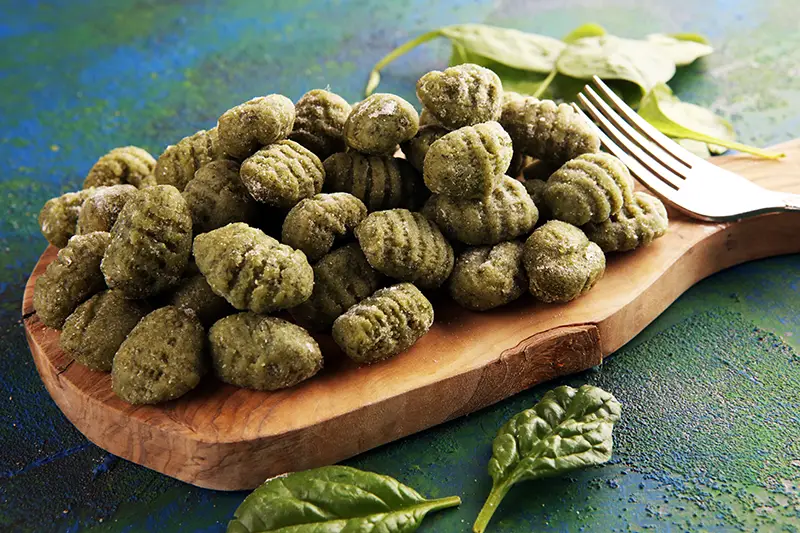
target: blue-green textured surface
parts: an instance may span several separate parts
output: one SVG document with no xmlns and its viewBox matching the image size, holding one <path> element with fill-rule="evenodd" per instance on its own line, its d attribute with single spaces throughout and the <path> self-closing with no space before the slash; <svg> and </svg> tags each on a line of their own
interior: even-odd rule
<svg viewBox="0 0 800 533">
<path fill-rule="evenodd" d="M 308 89 L 329 86 L 352 102 L 360 97 L 370 66 L 398 43 L 437 26 L 463 22 L 483 22 L 560 36 L 582 22 L 597 21 L 616 34 L 637 37 L 650 32 L 699 31 L 709 36 L 718 52 L 679 74 L 672 84 L 681 98 L 710 107 L 732 121 L 744 142 L 765 146 L 797 136 L 800 123 L 800 37 L 796 0 L 621 0 L 377 1 L 234 1 L 79 0 L 52 2 L 23 1 L 0 3 L 0 283 L 0 531 L 219 532 L 245 494 L 215 492 L 194 488 L 111 456 L 86 441 L 57 410 L 39 380 L 25 343 L 19 312 L 24 282 L 46 243 L 37 230 L 35 216 L 46 198 L 78 187 L 93 161 L 112 147 L 135 143 L 158 155 L 165 145 L 213 123 L 222 110 L 253 96 L 279 91 L 295 100 Z M 495 516 L 490 531 L 800 531 L 800 256 L 790 256 L 751 263 L 721 273 L 695 286 L 644 332 L 600 368 L 562 381 L 569 384 L 593 383 L 613 392 L 624 404 L 611 465 L 515 488 Z M 491 484 L 485 469 L 494 433 L 507 417 L 534 404 L 553 383 L 533 389 L 478 413 L 354 458 L 346 464 L 391 475 L 432 497 L 459 494 L 465 501 L 459 509 L 432 515 L 421 531 L 467 532 Z M 414 82 L 425 71 L 445 65 L 449 50 L 437 41 L 398 60 L 384 72 L 381 88 L 414 101 Z"/>
</svg>

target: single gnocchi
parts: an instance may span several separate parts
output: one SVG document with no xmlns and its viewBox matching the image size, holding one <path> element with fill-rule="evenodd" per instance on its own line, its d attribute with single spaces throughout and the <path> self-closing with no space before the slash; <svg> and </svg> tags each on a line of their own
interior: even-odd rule
<svg viewBox="0 0 800 533">
<path fill-rule="evenodd" d="M 110 232 L 126 202 L 136 195 L 137 190 L 134 186 L 127 184 L 109 186 L 95 189 L 86 189 L 94 192 L 88 195 L 81 205 L 76 227 L 77 234 L 85 234 L 97 231 Z"/>
<path fill-rule="evenodd" d="M 418 80 L 416 88 L 417 97 L 438 123 L 450 129 L 454 129 L 490 121 L 496 121 L 500 118 L 503 102 L 503 92 L 501 80 L 493 71 L 475 64 L 461 64 L 442 71 L 430 71 Z"/>
<path fill-rule="evenodd" d="M 163 185 L 171 185 L 183 192 L 188 183 L 193 180 L 197 171 L 211 162 L 222 157 L 219 149 L 217 137 L 217 127 L 210 130 L 201 130 L 190 136 L 185 137 L 174 145 L 169 145 L 159 157 L 155 166 L 154 175 L 157 183 Z"/>
<path fill-rule="evenodd" d="M 282 95 L 276 94 L 254 98 L 228 110 L 219 117 L 217 128 L 217 139 L 219 152 L 227 157 L 241 161 L 248 157 L 263 147 L 284 139 L 289 135 L 293 128 L 295 120 L 295 107 L 291 100 Z"/>
<path fill-rule="evenodd" d="M 349 193 L 331 193 L 327 194 L 319 194 L 303 200 L 291 209 L 284 220 L 281 242 L 304 252 L 310 261 L 315 261 L 331 250 L 337 237 L 343 237 L 353 230 L 367 215 L 367 208 L 359 199 Z"/>
<path fill-rule="evenodd" d="M 344 125 L 351 111 L 351 106 L 340 96 L 332 92 L 320 89 L 314 89 L 304 94 L 295 105 L 295 121 L 293 131 L 288 137 L 308 149 L 323 160 L 334 153 L 345 151 L 344 132 Z"/>
<path fill-rule="evenodd" d="M 180 279 L 189 259 L 192 242 L 192 223 L 191 214 L 185 200 L 175 187 L 167 185 L 157 185 L 140 190 L 124 206 L 111 230 L 111 241 L 105 253 L 101 266 L 108 288 L 120 290 L 127 298 L 145 298 L 156 294 L 176 284 Z"/>
<path fill-rule="evenodd" d="M 633 180 L 626 166 L 614 156 L 603 153 L 582 155 L 570 161 L 550 176 L 544 190 L 543 197 L 553 217 L 580 227 L 588 222 L 599 223 L 620 212 L 624 203 L 632 203 Z"/>
<path fill-rule="evenodd" d="M 448 283 L 449 293 L 455 302 L 470 310 L 483 311 L 507 304 L 519 298 L 527 290 L 527 279 L 522 260 L 524 247 L 522 241 L 510 241 L 495 245 L 469 248 L 459 255 Z"/>
<path fill-rule="evenodd" d="M 534 297 L 544 302 L 568 302 L 580 296 L 592 288 L 604 273 L 606 264 L 603 252 L 598 245 L 590 241 L 581 229 L 564 222 L 555 220 L 548 222 L 539 228 L 526 240 L 523 259 L 529 282 L 529 290 Z"/>
<path fill-rule="evenodd" d="M 359 364 L 371 364 L 398 354 L 413 346 L 430 328 L 434 319 L 434 309 L 426 297 L 411 283 L 401 283 L 378 291 L 352 307 L 334 321 L 332 331 L 334 339 L 347 356 Z"/>
<path fill-rule="evenodd" d="M 354 105 L 350 114 L 344 126 L 344 135 L 346 143 L 350 148 L 366 154 L 377 155 L 390 155 L 395 152 L 397 145 L 411 139 L 417 133 L 419 126 L 419 118 L 417 112 L 412 105 L 402 98 L 393 94 L 377 93 L 371 95 L 364 100 Z"/>
<path fill-rule="evenodd" d="M 194 314 L 189 310 L 168 306 L 156 310 L 145 316 L 132 330 L 122 344 L 113 359 L 111 372 L 113 389 L 117 396 L 131 404 L 154 404 L 176 399 L 196 387 L 207 370 L 205 359 L 205 330 Z"/>
<path fill-rule="evenodd" d="M 258 151 L 243 162 L 240 171 L 240 178 L 250 194 L 256 201 L 280 208 L 291 208 L 301 200 L 313 196 L 321 191 L 326 176 L 322 163 L 315 154 L 294 141 L 283 139 Z"/>
<path fill-rule="evenodd" d="M 84 201 L 95 193 L 97 189 L 91 188 L 75 192 L 69 192 L 47 201 L 39 213 L 38 222 L 41 232 L 50 244 L 58 248 L 64 248 L 72 236 L 76 234 L 81 208 Z"/>
<path fill-rule="evenodd" d="M 84 300 L 107 288 L 100 267 L 103 256 L 111 240 L 110 233 L 96 232 L 71 238 L 66 246 L 59 251 L 56 259 L 47 266 L 45 273 L 36 280 L 33 299 L 34 308 L 39 318 L 45 326 L 56 329 L 61 329 L 66 319 Z"/>
<path fill-rule="evenodd" d="M 499 183 L 487 197 L 479 199 L 464 199 L 454 198 L 444 195 L 433 195 L 423 208 L 423 213 L 431 220 L 435 222 L 448 237 L 469 245 L 492 245 L 509 240 L 513 240 L 532 231 L 538 219 L 538 210 L 522 183 L 507 176 L 503 176 Z"/>
<path fill-rule="evenodd" d="M 148 304 L 141 300 L 131 300 L 126 298 L 119 291 L 107 290 L 94 295 L 80 305 L 76 309 L 66 320 L 59 340 L 62 350 L 81 364 L 93 370 L 111 372 L 114 356 L 128 335 L 143 317 L 149 313 L 150 309 Z"/>
<path fill-rule="evenodd" d="M 370 265 L 357 243 L 350 243 L 325 255 L 313 266 L 314 274 L 314 287 L 310 298 L 289 311 L 297 323 L 312 330 L 319 331 L 329 329 L 337 318 L 351 307 L 372 294 L 381 287 L 383 276 Z"/>
<path fill-rule="evenodd" d="M 315 340 L 301 327 L 279 318 L 263 316 L 254 313 L 244 312 L 223 318 L 214 324 L 209 331 L 210 352 L 215 373 L 223 381 L 237 386 L 256 390 L 269 391 L 290 387 L 315 375 L 323 366 L 322 354 Z"/>
<path fill-rule="evenodd" d="M 453 268 L 454 254 L 452 247 L 436 225 L 419 213 L 414 213 L 404 209 L 395 209 L 372 213 L 356 228 L 355 233 L 361 248 L 372 267 L 389 277 L 414 283 L 423 288 L 435 288 L 442 285 L 449 276 Z"/>
<path fill-rule="evenodd" d="M 618 214 L 599 224 L 589 223 L 583 227 L 588 238 L 599 245 L 604 252 L 627 251 L 643 246 L 649 245 L 653 240 L 662 236 L 666 233 L 668 225 L 668 215 L 663 203 L 658 198 L 643 192 L 634 192 L 634 203 L 625 205 Z"/>
<path fill-rule="evenodd" d="M 239 175 L 240 165 L 234 161 L 228 160 L 218 160 L 207 164 L 197 171 L 194 178 L 186 186 L 182 194 L 190 210 L 193 224 L 193 231 L 195 235 L 213 230 L 234 222 L 250 222 L 255 219 L 259 211 L 257 202 L 250 196 Z"/>
<path fill-rule="evenodd" d="M 257 313 L 268 313 L 293 307 L 308 299 L 313 289 L 313 270 L 302 252 L 280 243 L 260 230 L 243 223 L 232 223 L 221 228 L 196 236 L 193 251 L 197 266 L 215 293 L 225 298 L 231 305 L 240 310 L 250 310 Z"/>
<path fill-rule="evenodd" d="M 344 153 L 337 153 L 325 160 L 324 165 L 326 177 L 324 188 L 326 192 L 345 192 L 351 194 L 361 200 L 370 212 L 401 207 L 413 210 L 421 206 L 425 199 L 427 191 L 420 176 L 407 161 L 389 156 L 369 156 L 352 151 Z"/>
<path fill-rule="evenodd" d="M 539 100 L 532 97 L 510 98 L 505 104 L 500 122 L 512 138 L 515 149 L 535 158 L 562 164 L 583 154 L 599 152 L 600 139 L 593 125 L 589 123 L 568 104 L 558 104 L 549 100 Z"/>
<path fill-rule="evenodd" d="M 98 160 L 90 170 L 85 179 L 83 185 L 84 189 L 95 187 L 129 184 L 139 188 L 155 185 L 156 181 L 153 174 L 156 162 L 152 155 L 142 148 L 131 146 L 126 146 L 113 149 Z"/>
<path fill-rule="evenodd" d="M 498 122 L 488 122 L 470 126 L 466 126 L 442 136 L 431 145 L 425 157 L 423 177 L 426 185 L 434 194 L 444 194 L 452 197 L 478 199 L 486 197 L 497 185 L 508 170 L 513 154 L 511 139 Z"/>
</svg>

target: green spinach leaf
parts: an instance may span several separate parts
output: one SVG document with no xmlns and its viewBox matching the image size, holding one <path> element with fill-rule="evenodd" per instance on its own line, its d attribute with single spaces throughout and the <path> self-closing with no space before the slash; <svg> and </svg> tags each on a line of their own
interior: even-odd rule
<svg viewBox="0 0 800 533">
<path fill-rule="evenodd" d="M 569 44 L 559 57 L 556 64 L 558 71 L 563 74 L 574 78 L 589 79 L 595 75 L 603 79 L 626 80 L 638 85 L 644 94 L 658 83 L 669 81 L 675 73 L 676 67 L 670 56 L 664 53 L 663 49 L 649 42 L 625 39 L 609 35 L 583 38 Z"/>
<path fill-rule="evenodd" d="M 706 43 L 699 42 L 693 38 L 691 39 L 682 39 L 672 35 L 660 34 L 652 34 L 647 36 L 647 41 L 661 49 L 666 55 L 672 59 L 676 66 L 685 66 L 690 64 L 699 58 L 709 55 L 713 52 L 713 48 Z M 699 39 L 703 36 L 695 36 Z"/>
<path fill-rule="evenodd" d="M 565 44 L 560 40 L 542 35 L 523 32 L 518 30 L 478 24 L 464 24 L 444 27 L 440 30 L 441 34 L 460 44 L 468 51 L 512 68 L 547 74 L 554 68 L 556 60 L 561 52 L 565 48 Z"/>
<path fill-rule="evenodd" d="M 275 478 L 268 480 L 247 497 L 235 512 L 234 519 L 228 524 L 227 533 L 300 533 L 304 531 L 319 533 L 337 533 L 341 531 L 383 531 L 387 533 L 409 533 L 417 529 L 428 512 L 460 505 L 460 498 L 456 496 L 432 500 L 425 499 L 419 493 L 390 477 L 343 466 L 329 466 Z"/>
<path fill-rule="evenodd" d="M 643 98 L 638 110 L 639 115 L 667 136 L 680 139 L 691 139 L 709 144 L 709 149 L 713 152 L 718 152 L 716 146 L 733 149 L 771 159 L 777 159 L 785 155 L 774 153 L 739 143 L 734 141 L 735 136 L 732 126 L 724 119 L 701 107 L 680 101 L 664 83 L 656 86 Z"/>
<path fill-rule="evenodd" d="M 473 527 L 475 533 L 483 532 L 501 501 L 513 485 L 521 481 L 553 476 L 575 469 L 603 463 L 610 459 L 612 451 L 612 426 L 620 418 L 620 404 L 612 395 L 594 386 L 584 385 L 578 389 L 562 386 L 550 391 L 532 408 L 515 415 L 499 431 L 493 442 L 493 455 L 487 468 L 493 480 L 493 487 Z"/>
</svg>

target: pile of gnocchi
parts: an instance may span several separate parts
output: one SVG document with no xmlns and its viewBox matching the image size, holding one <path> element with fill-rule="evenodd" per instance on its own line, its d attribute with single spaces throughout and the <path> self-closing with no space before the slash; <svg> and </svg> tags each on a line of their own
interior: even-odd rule
<svg viewBox="0 0 800 533">
<path fill-rule="evenodd" d="M 568 302 L 590 290 L 605 273 L 605 253 L 627 251 L 646 245 L 667 232 L 667 212 L 658 198 L 634 190 L 632 177 L 623 162 L 601 151 L 596 130 L 570 106 L 504 91 L 496 73 L 479 65 L 465 64 L 425 74 L 416 85 L 423 112 L 395 94 L 374 94 L 353 105 L 327 90 L 310 90 L 296 104 L 277 94 L 252 99 L 221 114 L 216 127 L 198 132 L 167 147 L 157 160 L 140 147 L 119 147 L 100 158 L 87 175 L 82 189 L 47 201 L 38 218 L 43 235 L 61 251 L 35 285 L 34 307 L 42 323 L 59 331 L 62 350 L 89 369 L 111 373 L 113 390 L 132 405 L 170 401 L 191 391 L 210 370 L 221 380 L 240 387 L 269 391 L 293 386 L 317 374 L 325 358 L 310 332 L 329 332 L 345 354 L 360 365 L 374 363 L 404 352 L 430 330 L 435 312 L 425 293 L 445 289 L 457 304 L 478 312 L 508 304 L 528 292 L 542 302 Z"/>
</svg>

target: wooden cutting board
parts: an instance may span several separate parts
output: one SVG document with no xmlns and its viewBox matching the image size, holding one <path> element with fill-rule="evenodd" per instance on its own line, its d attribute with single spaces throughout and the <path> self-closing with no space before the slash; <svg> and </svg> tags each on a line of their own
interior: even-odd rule
<svg viewBox="0 0 800 533">
<path fill-rule="evenodd" d="M 482 408 L 546 380 L 594 367 L 640 332 L 690 286 L 709 275 L 736 264 L 769 256 L 800 252 L 800 212 L 769 215 L 726 224 L 702 223 L 673 213 L 668 234 L 649 247 L 633 252 L 610 255 L 605 276 L 587 295 L 564 305 L 545 305 L 526 297 L 511 305 L 485 313 L 467 312 L 442 296 L 434 296 L 435 322 L 431 331 L 410 350 L 390 360 L 368 367 L 357 367 L 346 360 L 329 337 L 319 338 L 327 366 L 318 376 L 291 389 L 268 394 L 223 385 L 211 377 L 185 397 L 159 406 L 131 406 L 112 394 L 110 375 L 89 370 L 74 362 L 59 349 L 59 332 L 43 326 L 32 307 L 34 283 L 58 252 L 53 246 L 44 251 L 25 288 L 23 307 L 25 331 L 37 368 L 50 394 L 69 420 L 94 443 L 118 456 L 198 486 L 226 490 L 250 489 L 276 474 L 330 464 Z M 776 147 L 788 155 L 783 161 L 764 161 L 745 156 L 718 157 L 713 161 L 770 189 L 800 193 L 800 139 Z"/>
</svg>

